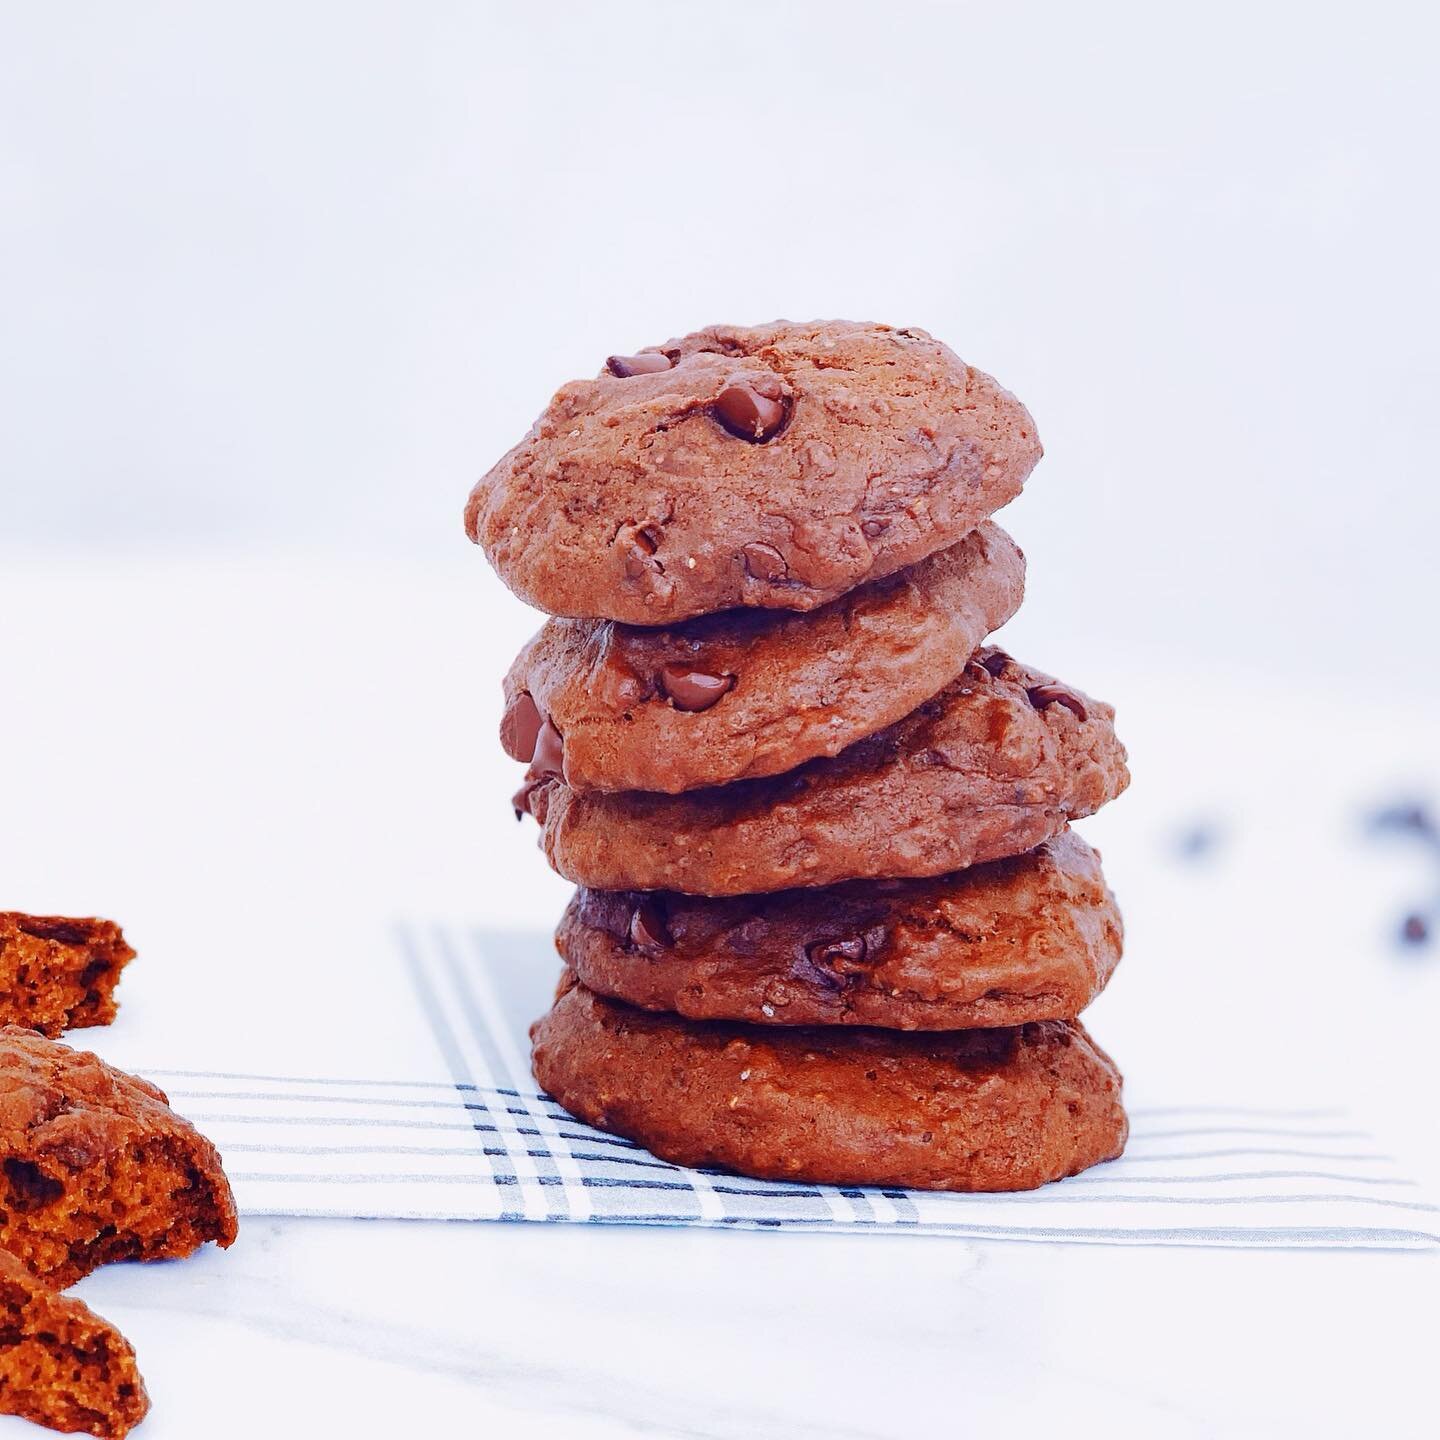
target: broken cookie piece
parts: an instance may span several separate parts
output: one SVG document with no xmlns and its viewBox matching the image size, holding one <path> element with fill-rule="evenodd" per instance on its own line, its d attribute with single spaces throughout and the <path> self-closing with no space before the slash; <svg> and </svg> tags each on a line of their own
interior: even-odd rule
<svg viewBox="0 0 1440 1440">
<path fill-rule="evenodd" d="M 237 1233 L 236 1207 L 215 1146 L 170 1108 L 165 1093 L 144 1080 L 112 1068 L 92 1054 L 77 1051 L 14 1025 L 0 1027 L 0 1244 L 51 1285 L 63 1288 L 106 1262 L 183 1257 L 211 1239 L 228 1248 Z"/>
<path fill-rule="evenodd" d="M 0 1023 L 21 1025 L 54 1038 L 67 1029 L 109 1024 L 116 1016 L 114 992 L 124 966 L 136 955 L 115 923 L 101 919 L 30 915 L 0 910 Z"/>
<path fill-rule="evenodd" d="M 58 1431 L 82 1433 L 119 1440 L 147 1415 L 149 1402 L 131 1345 L 113 1326 L 76 1299 L 56 1293 L 9 1254 L 0 1249 L 0 1413 L 13 1414 Z"/>
</svg>

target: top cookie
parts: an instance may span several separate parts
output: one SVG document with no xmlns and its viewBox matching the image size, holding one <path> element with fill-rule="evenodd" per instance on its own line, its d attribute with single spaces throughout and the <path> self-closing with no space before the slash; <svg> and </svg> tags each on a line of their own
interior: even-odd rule
<svg viewBox="0 0 1440 1440">
<path fill-rule="evenodd" d="M 955 542 L 1016 495 L 1042 453 L 1033 422 L 1017 399 L 921 330 L 831 321 L 709 328 L 632 357 L 613 356 L 599 377 L 564 385 L 525 438 L 476 485 L 466 508 L 466 526 L 507 584 L 526 601 L 561 616 L 659 625 L 741 605 L 810 611 L 860 584 L 895 572 Z"/>
</svg>

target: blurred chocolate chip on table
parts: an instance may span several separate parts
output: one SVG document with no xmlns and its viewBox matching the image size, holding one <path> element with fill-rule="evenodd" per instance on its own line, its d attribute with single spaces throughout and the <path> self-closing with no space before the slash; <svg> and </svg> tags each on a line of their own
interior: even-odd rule
<svg viewBox="0 0 1440 1440">
<path fill-rule="evenodd" d="M 1428 945 L 1432 937 L 1430 926 L 1425 916 L 1418 912 L 1413 912 L 1405 917 L 1400 928 L 1400 938 L 1406 945 L 1418 947 Z"/>
<path fill-rule="evenodd" d="M 1397 943 L 1409 949 L 1428 948 L 1432 943 L 1436 920 L 1440 915 L 1440 826 L 1427 802 L 1411 798 L 1398 801 L 1373 809 L 1367 817 L 1367 830 L 1371 835 L 1384 838 L 1393 837 L 1408 839 L 1422 847 L 1436 863 L 1435 884 L 1436 900 L 1429 906 L 1414 909 L 1403 917 L 1395 931 Z"/>
<path fill-rule="evenodd" d="M 1171 846 L 1176 857 L 1186 863 L 1204 862 L 1214 857 L 1224 846 L 1228 837 L 1223 826 L 1212 820 L 1197 820 L 1184 825 L 1177 830 L 1172 837 Z"/>
<path fill-rule="evenodd" d="M 1395 803 L 1374 809 L 1368 816 L 1367 828 L 1373 833 L 1384 834 L 1411 835 L 1440 850 L 1440 824 L 1425 803 L 1411 800 Z"/>
</svg>

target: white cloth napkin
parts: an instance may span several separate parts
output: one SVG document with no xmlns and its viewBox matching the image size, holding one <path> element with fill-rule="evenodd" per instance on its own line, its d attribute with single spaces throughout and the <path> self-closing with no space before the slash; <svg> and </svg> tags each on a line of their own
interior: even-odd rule
<svg viewBox="0 0 1440 1440">
<path fill-rule="evenodd" d="M 811 1230 L 840 1226 L 1010 1240 L 1134 1244 L 1415 1248 L 1440 1244 L 1440 1213 L 1366 1131 L 1341 1109 L 1150 1103 L 1150 1097 L 1133 1097 L 1131 1138 L 1124 1157 L 1038 1191 L 1000 1195 L 964 1195 L 766 1182 L 670 1165 L 628 1141 L 581 1125 L 535 1087 L 529 1073 L 526 1031 L 556 970 L 548 938 L 418 924 L 395 931 L 394 965 L 405 973 L 428 1032 L 429 1059 L 409 1078 L 367 1076 L 363 1060 L 348 1073 L 283 1075 L 142 1068 L 220 1146 L 243 1214 L 260 1215 L 727 1226 Z"/>
</svg>

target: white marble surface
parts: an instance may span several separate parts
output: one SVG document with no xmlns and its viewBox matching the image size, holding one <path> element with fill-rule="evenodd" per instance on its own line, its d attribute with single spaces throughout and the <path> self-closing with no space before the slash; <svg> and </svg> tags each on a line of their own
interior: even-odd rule
<svg viewBox="0 0 1440 1440">
<path fill-rule="evenodd" d="M 87 1280 L 81 1292 L 124 1327 L 138 1346 L 156 1406 L 146 1438 L 280 1434 L 742 1437 L 775 1440 L 990 1433 L 1134 1436 L 1421 1435 L 1433 1344 L 1434 1265 L 1412 1255 L 1252 1253 L 969 1244 L 945 1241 L 512 1226 L 257 1221 L 233 1251 L 138 1276 L 117 1270 Z"/>
<path fill-rule="evenodd" d="M 985 1245 L 927 1238 L 255 1219 L 232 1250 L 162 1267 L 118 1267 L 85 1280 L 79 1292 L 133 1337 L 156 1405 L 145 1436 L 477 1434 L 493 1426 L 512 1436 L 883 1437 L 977 1432 L 1145 1435 L 1424 1434 L 1438 1256 Z M 531 622 L 462 546 L 426 569 L 357 561 L 9 562 L 0 573 L 0 626 L 12 684 L 0 709 L 0 753 L 10 756 L 0 850 L 6 904 L 116 914 L 143 950 L 124 986 L 122 1022 L 84 1040 L 124 1063 L 332 1074 L 385 975 L 357 973 L 358 937 L 398 912 L 539 926 L 565 896 L 503 804 L 514 777 L 493 743 L 498 673 Z M 1419 858 L 1356 840 L 1359 801 L 1437 778 L 1425 695 L 1337 713 L 1320 686 L 1132 674 L 1101 652 L 1079 681 L 1119 702 L 1138 777 L 1133 792 L 1089 826 L 1128 912 L 1129 955 L 1092 1015 L 1095 1031 L 1150 1093 L 1350 1102 L 1432 1187 L 1440 1166 L 1433 1116 L 1433 1028 L 1440 964 L 1392 951 L 1386 938 L 1397 907 L 1426 883 Z M 1207 866 L 1179 864 L 1168 848 L 1177 824 L 1214 815 L 1227 839 Z M 373 1035 L 373 1074 L 393 1062 L 382 1030 Z"/>
</svg>

